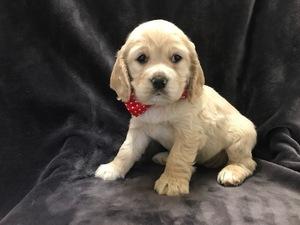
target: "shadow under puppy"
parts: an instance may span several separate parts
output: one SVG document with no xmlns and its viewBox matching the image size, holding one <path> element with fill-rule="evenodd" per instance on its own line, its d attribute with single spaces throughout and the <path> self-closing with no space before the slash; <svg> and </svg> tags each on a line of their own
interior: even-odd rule
<svg viewBox="0 0 300 225">
<path fill-rule="evenodd" d="M 153 20 L 140 25 L 131 32 L 118 54 L 111 76 L 111 88 L 115 90 L 119 100 L 124 102 L 129 110 L 133 110 L 129 128 L 126 139 L 113 161 L 102 165 L 96 170 L 95 176 L 107 180 L 114 180 L 118 178 L 123 178 L 137 160 L 142 156 L 152 137 L 170 151 L 154 155 L 153 161 L 166 165 L 163 173 L 156 182 L 154 188 L 158 194 L 175 195 L 189 194 L 189 184 L 194 168 L 193 164 L 198 163 L 211 167 L 225 166 L 218 174 L 217 181 L 221 184 L 227 186 L 237 186 L 255 171 L 256 164 L 253 160 L 251 152 L 256 142 L 256 132 L 253 123 L 241 114 L 229 103 L 215 91 L 204 84 L 204 75 L 198 59 L 194 44 L 189 39 L 178 27 L 171 23 L 163 20 Z"/>
</svg>

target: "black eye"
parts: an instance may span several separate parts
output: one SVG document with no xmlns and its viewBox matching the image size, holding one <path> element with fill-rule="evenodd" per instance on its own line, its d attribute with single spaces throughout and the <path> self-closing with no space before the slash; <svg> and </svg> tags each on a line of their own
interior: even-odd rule
<svg viewBox="0 0 300 225">
<path fill-rule="evenodd" d="M 146 55 L 144 54 L 142 54 L 138 56 L 136 60 L 140 63 L 142 64 L 146 63 L 148 59 Z"/>
<path fill-rule="evenodd" d="M 180 55 L 176 54 L 174 54 L 173 56 L 172 54 L 171 61 L 174 63 L 179 63 L 177 62 L 181 61 L 182 57 Z"/>
</svg>

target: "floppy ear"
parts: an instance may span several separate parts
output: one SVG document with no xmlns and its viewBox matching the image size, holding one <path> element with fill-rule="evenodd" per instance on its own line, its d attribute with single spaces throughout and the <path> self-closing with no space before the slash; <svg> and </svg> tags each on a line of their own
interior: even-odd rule
<svg viewBox="0 0 300 225">
<path fill-rule="evenodd" d="M 131 91 L 130 85 L 129 76 L 127 68 L 125 61 L 124 50 L 124 45 L 119 52 L 118 51 L 116 61 L 115 63 L 111 74 L 110 81 L 110 87 L 116 92 L 118 96 L 118 100 L 120 100 L 124 102 L 128 102 L 130 97 Z"/>
<path fill-rule="evenodd" d="M 189 81 L 188 99 L 191 103 L 192 102 L 202 94 L 203 88 L 205 81 L 204 74 L 197 55 L 194 44 L 192 43 L 190 43 L 190 51 L 191 63 L 191 67 L 190 72 L 191 70 L 191 75 Z"/>
</svg>

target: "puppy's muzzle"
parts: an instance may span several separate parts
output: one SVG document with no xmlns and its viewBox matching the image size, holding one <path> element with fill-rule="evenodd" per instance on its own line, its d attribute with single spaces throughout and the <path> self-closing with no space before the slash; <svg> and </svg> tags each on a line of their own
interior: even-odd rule
<svg viewBox="0 0 300 225">
<path fill-rule="evenodd" d="M 153 86 L 156 90 L 160 90 L 164 89 L 167 84 L 168 81 L 166 77 L 159 75 L 160 76 L 156 76 L 151 79 L 151 82 Z"/>
</svg>

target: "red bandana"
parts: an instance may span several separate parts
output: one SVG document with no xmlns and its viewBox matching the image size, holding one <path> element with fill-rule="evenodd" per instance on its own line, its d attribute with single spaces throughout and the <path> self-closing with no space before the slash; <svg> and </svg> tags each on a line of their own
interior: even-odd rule
<svg viewBox="0 0 300 225">
<path fill-rule="evenodd" d="M 144 113 L 147 109 L 151 107 L 151 105 L 144 105 L 137 101 L 137 100 L 134 95 L 134 93 L 132 90 L 130 98 L 128 102 L 124 103 L 127 109 L 133 116 L 137 117 Z M 186 99 L 188 94 L 187 88 L 186 88 L 182 95 L 180 99 Z"/>
</svg>

